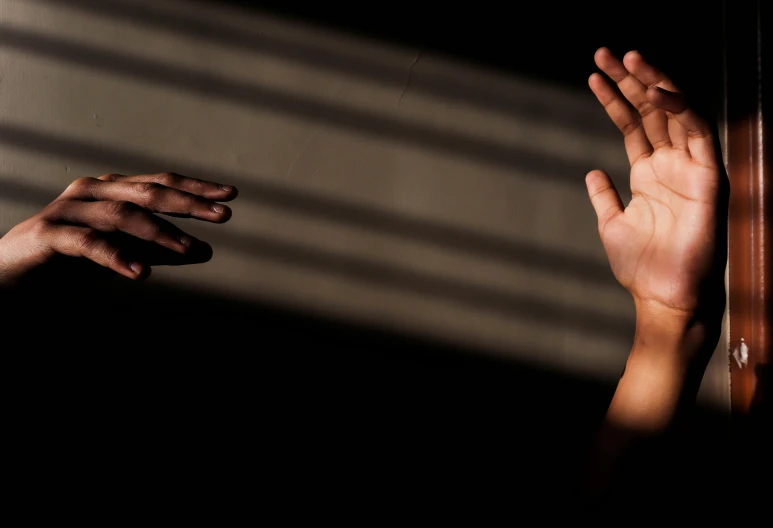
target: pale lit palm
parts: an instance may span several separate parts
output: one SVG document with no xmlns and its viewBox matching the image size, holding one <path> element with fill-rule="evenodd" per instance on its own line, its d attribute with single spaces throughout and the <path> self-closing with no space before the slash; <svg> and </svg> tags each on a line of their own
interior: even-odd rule
<svg viewBox="0 0 773 528">
<path fill-rule="evenodd" d="M 618 90 L 599 74 L 592 75 L 588 83 L 611 118 L 624 134 L 628 158 L 632 162 L 630 180 L 632 200 L 624 207 L 608 176 L 601 171 L 592 171 L 586 178 L 589 194 L 599 219 L 599 231 L 615 276 L 638 300 L 655 302 L 679 310 L 691 311 L 697 308 L 701 288 L 713 265 L 718 245 L 716 240 L 719 217 L 720 168 L 709 126 L 685 105 L 683 97 L 666 77 L 650 65 L 636 52 L 629 52 L 622 62 L 603 47 L 596 54 L 596 63 L 617 85 Z"/>
</svg>

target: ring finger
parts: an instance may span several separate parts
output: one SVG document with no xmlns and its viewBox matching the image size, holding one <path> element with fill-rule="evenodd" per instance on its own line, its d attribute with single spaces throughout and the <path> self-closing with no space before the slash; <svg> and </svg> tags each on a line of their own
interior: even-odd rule
<svg viewBox="0 0 773 528">
<path fill-rule="evenodd" d="M 623 60 L 627 70 L 639 79 L 642 84 L 649 87 L 659 87 L 671 92 L 680 92 L 673 82 L 660 71 L 645 61 L 643 57 L 636 51 L 627 53 Z M 686 149 L 688 137 L 686 130 L 670 112 L 666 112 L 668 123 L 669 136 L 673 145 L 678 148 Z"/>
<path fill-rule="evenodd" d="M 196 241 L 190 236 L 170 222 L 156 216 L 131 202 L 125 201 L 97 201 L 93 202 L 75 201 L 61 201 L 54 212 L 51 219 L 71 224 L 89 227 L 104 232 L 111 232 L 120 231 L 137 238 L 154 243 L 181 254 L 186 254 Z"/>
<path fill-rule="evenodd" d="M 668 127 L 668 120 L 666 114 L 651 104 L 646 95 L 647 87 L 626 69 L 625 65 L 606 48 L 601 48 L 596 52 L 595 59 L 597 66 L 616 83 L 623 95 L 640 114 L 645 132 L 653 149 L 671 145 Z"/>
</svg>

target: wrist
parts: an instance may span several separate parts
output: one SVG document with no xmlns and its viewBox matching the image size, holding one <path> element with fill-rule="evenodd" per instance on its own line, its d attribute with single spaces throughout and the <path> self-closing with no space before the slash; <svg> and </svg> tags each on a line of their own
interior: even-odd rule
<svg viewBox="0 0 773 528">
<path fill-rule="evenodd" d="M 13 255 L 4 252 L 5 248 L 0 243 L 0 289 L 7 291 L 10 290 L 14 290 L 20 286 L 26 273 L 26 269 L 21 267 L 16 260 L 14 260 Z"/>
<path fill-rule="evenodd" d="M 13 288 L 18 286 L 30 272 L 43 263 L 48 258 L 46 252 L 53 252 L 47 246 L 36 241 L 31 242 L 25 235 L 26 226 L 24 222 L 13 228 L 0 239 L 0 288 Z"/>
<path fill-rule="evenodd" d="M 669 364 L 673 367 L 688 371 L 693 370 L 694 366 L 704 363 L 716 346 L 721 329 L 723 309 L 716 314 L 669 307 L 656 301 L 635 298 L 636 314 L 636 331 L 631 355 L 646 356 L 652 361 L 664 365 Z"/>
<path fill-rule="evenodd" d="M 716 343 L 712 336 L 721 326 L 721 322 L 708 321 L 695 312 L 676 309 L 655 302 L 636 299 L 636 334 L 624 373 L 608 412 L 608 419 L 617 425 L 628 429 L 650 434 L 663 433 L 672 423 L 683 404 L 693 401 L 709 355 L 703 352 L 713 350 Z"/>
</svg>

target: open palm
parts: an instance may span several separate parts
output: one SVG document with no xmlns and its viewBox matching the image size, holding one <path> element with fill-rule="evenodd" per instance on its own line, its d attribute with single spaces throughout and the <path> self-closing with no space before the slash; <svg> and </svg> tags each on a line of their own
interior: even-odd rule
<svg viewBox="0 0 773 528">
<path fill-rule="evenodd" d="M 595 55 L 596 65 L 616 83 L 617 89 L 600 74 L 593 74 L 589 80 L 590 87 L 624 136 L 626 149 L 631 166 L 630 183 L 633 198 L 625 208 L 607 173 L 598 170 L 590 172 L 586 179 L 589 194 L 598 218 L 600 235 L 616 278 L 638 301 L 651 302 L 673 309 L 690 313 L 697 309 L 703 287 L 712 270 L 718 249 L 717 224 L 722 220 L 719 204 L 721 171 L 709 125 L 687 106 L 682 95 L 668 78 L 644 60 L 638 52 L 629 52 L 621 62 L 607 48 L 600 48 Z"/>
</svg>

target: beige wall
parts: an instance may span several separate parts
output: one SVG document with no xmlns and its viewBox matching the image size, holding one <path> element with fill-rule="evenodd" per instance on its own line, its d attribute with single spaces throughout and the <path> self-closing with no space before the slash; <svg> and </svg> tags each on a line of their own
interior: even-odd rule
<svg viewBox="0 0 773 528">
<path fill-rule="evenodd" d="M 145 17 L 127 18 L 111 8 L 93 11 L 65 1 L 0 0 L 0 228 L 4 231 L 36 211 L 75 178 L 111 172 L 175 171 L 234 183 L 242 190 L 231 223 L 220 228 L 185 222 L 185 227 L 213 243 L 216 255 L 210 264 L 184 269 L 157 269 L 152 280 L 201 289 L 474 346 L 500 356 L 612 383 L 621 373 L 632 337 L 633 304 L 609 272 L 582 181 L 591 168 L 605 168 L 624 186 L 627 165 L 620 137 L 590 93 L 481 70 L 413 49 L 400 49 L 262 15 L 186 3 L 141 1 L 102 2 L 106 5 L 136 5 L 139 12 L 173 17 L 178 13 L 237 38 L 218 39 L 216 30 L 201 39 Z M 704 401 L 726 409 L 728 396 L 727 361 L 719 353 L 704 382 Z"/>
</svg>

